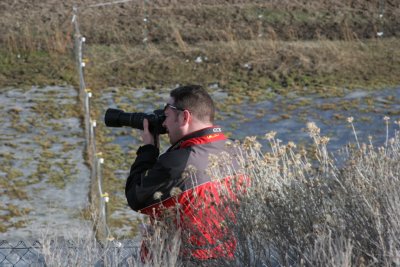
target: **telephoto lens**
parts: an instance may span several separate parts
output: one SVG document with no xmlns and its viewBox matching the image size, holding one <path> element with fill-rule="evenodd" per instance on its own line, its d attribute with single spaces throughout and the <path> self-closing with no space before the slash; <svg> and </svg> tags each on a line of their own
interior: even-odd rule
<svg viewBox="0 0 400 267">
<path fill-rule="evenodd" d="M 143 120 L 146 118 L 149 122 L 149 131 L 158 134 L 162 134 L 166 133 L 166 129 L 162 125 L 165 119 L 165 116 L 163 110 L 156 110 L 152 113 L 129 113 L 119 109 L 108 108 L 105 114 L 104 120 L 107 127 L 119 127 L 126 126 L 131 127 L 137 129 L 143 130 Z"/>
</svg>

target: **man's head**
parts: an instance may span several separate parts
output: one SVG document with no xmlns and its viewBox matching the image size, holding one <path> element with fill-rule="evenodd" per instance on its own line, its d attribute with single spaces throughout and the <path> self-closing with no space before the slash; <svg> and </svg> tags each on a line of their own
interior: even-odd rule
<svg viewBox="0 0 400 267">
<path fill-rule="evenodd" d="M 167 128 L 168 134 L 170 139 L 170 143 L 173 144 L 180 140 L 184 136 L 193 132 L 213 125 L 214 120 L 215 108 L 214 103 L 210 96 L 204 88 L 198 85 L 190 85 L 179 87 L 171 91 L 169 99 L 164 111 L 166 116 L 163 126 Z"/>
</svg>

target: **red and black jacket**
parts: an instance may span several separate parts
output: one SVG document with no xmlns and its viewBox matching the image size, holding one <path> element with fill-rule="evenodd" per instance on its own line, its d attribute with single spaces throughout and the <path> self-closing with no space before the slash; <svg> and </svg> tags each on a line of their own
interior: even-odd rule
<svg viewBox="0 0 400 267">
<path fill-rule="evenodd" d="M 190 228 L 202 236 L 192 236 L 189 242 L 192 248 L 190 252 L 191 256 L 198 259 L 205 259 L 223 257 L 233 257 L 236 243 L 232 236 L 227 236 L 227 232 L 221 227 L 226 216 L 220 216 L 216 208 L 209 204 L 219 203 L 218 188 L 221 184 L 229 183 L 230 176 L 216 182 L 207 174 L 210 154 L 217 155 L 224 151 L 231 153 L 226 145 L 227 139 L 219 127 L 209 127 L 188 135 L 172 146 L 163 154 L 159 156 L 159 151 L 154 145 L 146 145 L 139 148 L 137 152 L 137 158 L 131 167 L 130 174 L 127 181 L 125 191 L 128 203 L 132 209 L 154 217 L 158 217 L 158 211 L 161 207 L 165 209 L 179 203 L 183 213 L 181 227 Z M 194 166 L 196 180 L 182 175 L 188 166 Z M 177 187 L 183 192 L 178 196 L 170 196 L 171 189 Z M 162 192 L 160 200 L 154 198 L 155 192 Z M 225 162 L 235 168 L 236 162 Z"/>
</svg>

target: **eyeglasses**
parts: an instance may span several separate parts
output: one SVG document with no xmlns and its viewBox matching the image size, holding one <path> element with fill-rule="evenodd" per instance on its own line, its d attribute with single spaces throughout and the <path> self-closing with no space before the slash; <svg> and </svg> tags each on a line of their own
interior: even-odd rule
<svg viewBox="0 0 400 267">
<path fill-rule="evenodd" d="M 165 113 L 165 110 L 169 107 L 173 109 L 181 111 L 185 111 L 187 109 L 180 108 L 172 105 L 168 103 L 167 103 L 164 108 L 163 110 Z"/>
</svg>

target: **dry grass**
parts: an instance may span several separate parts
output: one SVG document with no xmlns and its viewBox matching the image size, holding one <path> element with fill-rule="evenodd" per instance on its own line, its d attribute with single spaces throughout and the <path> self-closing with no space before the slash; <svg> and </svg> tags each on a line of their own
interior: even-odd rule
<svg viewBox="0 0 400 267">
<path fill-rule="evenodd" d="M 234 204 L 230 207 L 235 210 L 236 218 L 233 222 L 227 217 L 228 228 L 232 230 L 238 241 L 235 263 L 223 261 L 219 262 L 217 266 L 291 266 L 359 266 L 364 264 L 368 266 L 391 266 L 399 264 L 399 234 L 400 212 L 398 187 L 400 182 L 400 169 L 398 162 L 400 155 L 400 137 L 398 132 L 381 147 L 374 147 L 370 144 L 361 144 L 359 149 L 349 149 L 341 156 L 347 159 L 343 167 L 339 167 L 326 148 L 329 138 L 320 135 L 318 127 L 312 123 L 307 126 L 314 143 L 313 155 L 306 155 L 304 151 L 298 151 L 293 143 L 283 144 L 270 133 L 266 135 L 271 144 L 271 152 L 265 154 L 260 151 L 260 146 L 254 138 L 246 138 L 240 148 L 238 156 L 243 169 L 239 171 L 251 178 L 251 186 L 246 188 L 245 193 L 239 192 L 239 208 Z M 219 178 L 226 175 L 226 158 L 215 164 L 214 175 Z M 310 160 L 311 156 L 317 160 Z"/>
<path fill-rule="evenodd" d="M 90 71 L 86 72 L 92 88 L 103 88 L 105 83 L 111 86 L 116 84 L 162 88 L 174 84 L 197 83 L 206 85 L 216 83 L 228 91 L 245 96 L 251 92 L 258 91 L 262 94 L 268 87 L 281 94 L 289 93 L 291 89 L 301 93 L 319 92 L 324 88 L 352 88 L 369 87 L 376 88 L 383 87 L 398 83 L 399 50 L 394 48 L 397 42 L 396 38 L 358 42 L 333 41 L 327 40 L 309 41 L 249 40 L 226 42 L 203 42 L 196 45 L 181 44 L 180 52 L 164 45 L 150 45 L 145 49 L 121 45 L 105 48 L 101 46 L 90 46 L 87 50 L 87 55 L 91 60 Z M 335 90 L 324 90 L 324 94 L 335 94 Z M 202 63 L 195 63 L 197 57 L 202 58 Z"/>
<path fill-rule="evenodd" d="M 213 261 L 214 266 L 395 266 L 399 264 L 400 208 L 399 204 L 400 168 L 398 162 L 400 158 L 400 137 L 398 129 L 381 147 L 360 143 L 360 148 L 346 148 L 341 156 L 347 160 L 338 165 L 326 148 L 329 138 L 322 136 L 318 127 L 310 122 L 307 127 L 314 144 L 309 152 L 296 148 L 295 143 L 282 144 L 273 132 L 265 134 L 270 144 L 269 153 L 262 152 L 260 145 L 254 137 L 248 137 L 241 143 L 230 143 L 238 153 L 232 156 L 239 160 L 241 168 L 234 170 L 225 164 L 226 158 L 214 157 L 209 170 L 216 179 L 236 172 L 250 177 L 250 185 L 244 190 L 237 191 L 238 202 L 229 200 L 225 204 L 236 213 L 234 221 L 229 214 L 224 222 L 238 241 L 234 261 L 220 260 Z M 147 220 L 142 223 L 147 226 L 142 233 L 150 249 L 152 257 L 143 262 L 136 256 L 129 259 L 114 258 L 108 265 L 113 266 L 123 262 L 128 266 L 196 266 L 212 266 L 207 263 L 191 263 L 179 257 L 181 250 L 191 246 L 183 241 L 188 232 L 177 230 L 170 209 L 166 220 L 158 221 L 149 228 Z M 84 249 L 98 249 L 94 241 Z M 227 192 L 221 191 L 220 196 L 224 196 Z M 89 256 L 93 257 L 102 253 Z"/>
<path fill-rule="evenodd" d="M 301 151 L 296 151 L 295 145 L 291 143 L 283 145 L 272 134 L 267 135 L 271 145 L 272 152 L 264 154 L 259 151 L 258 144 L 251 139 L 247 139 L 248 145 L 244 149 L 246 156 L 244 172 L 251 178 L 251 186 L 247 189 L 246 194 L 240 195 L 240 206 L 236 221 L 229 225 L 240 242 L 237 251 L 236 266 L 253 266 L 259 264 L 287 266 L 291 265 L 306 266 L 358 266 L 363 264 L 373 266 L 390 266 L 399 264 L 399 226 L 400 218 L 399 193 L 397 189 L 399 185 L 400 169 L 397 163 L 399 159 L 400 138 L 398 130 L 393 139 L 388 140 L 387 146 L 374 147 L 370 144 L 362 144 L 359 149 L 348 150 L 341 156 L 346 158 L 345 166 L 339 168 L 336 162 L 327 151 L 326 145 L 330 138 L 320 136 L 319 129 L 313 124 L 308 124 L 308 130 L 314 141 L 313 157 L 317 160 L 312 161 Z"/>
<path fill-rule="evenodd" d="M 121 4 L 94 6 L 101 1 L 77 1 L 80 33 L 86 35 L 88 52 L 84 56 L 89 58 L 87 81 L 91 88 L 121 85 L 155 87 L 164 87 L 186 82 L 207 84 L 216 82 L 229 89 L 236 87 L 252 89 L 299 87 L 337 86 L 356 87 L 369 84 L 373 88 L 399 83 L 397 77 L 399 62 L 397 44 L 399 3 L 385 2 L 384 18 L 380 19 L 378 15 L 381 11 L 382 1 L 336 1 L 334 5 L 329 1 L 231 1 L 160 1 L 145 2 L 132 1 Z M 39 3 L 33 3 L 28 1 L 4 2 L 0 6 L 4 13 L 0 20 L 0 42 L 3 48 L 0 52 L 6 55 L 0 65 L 0 84 L 8 86 L 22 81 L 33 84 L 42 83 L 45 76 L 53 82 L 55 77 L 71 83 L 70 70 L 73 63 L 58 55 L 70 54 L 73 47 L 72 1 L 47 0 Z M 32 62 L 31 54 L 40 51 L 54 71 L 42 71 L 39 65 Z M 377 45 L 376 32 L 382 30 L 388 39 Z M 195 64 L 195 59 L 200 56 L 203 60 L 203 64 Z M 32 75 L 40 74 L 42 80 Z M 15 55 L 23 57 L 16 61 Z"/>
<path fill-rule="evenodd" d="M 383 9 L 385 17 L 385 36 L 396 36 L 396 18 L 399 13 L 399 4 L 389 1 L 383 3 L 378 0 L 366 2 L 360 0 L 351 2 L 344 0 L 337 1 L 333 4 L 329 1 L 259 1 L 181 1 L 133 1 L 121 4 L 101 5 L 102 1 L 63 1 L 47 0 L 42 2 L 20 1 L 16 2 L 4 1 L 0 6 L 4 13 L 0 20 L 0 41 L 12 50 L 26 49 L 31 50 L 53 50 L 61 52 L 71 43 L 72 23 L 72 9 L 74 2 L 78 8 L 79 22 L 90 43 L 105 44 L 124 43 L 134 45 L 140 45 L 145 37 L 152 43 L 175 43 L 174 32 L 179 31 L 184 41 L 192 44 L 203 41 L 227 41 L 232 37 L 239 40 L 252 39 L 265 32 L 268 27 L 274 29 L 279 39 L 288 40 L 293 38 L 304 39 L 316 39 L 317 35 L 332 39 L 347 39 L 371 37 L 375 36 L 375 28 L 379 28 L 381 22 L 378 15 Z M 142 20 L 147 17 L 147 21 Z"/>
</svg>

